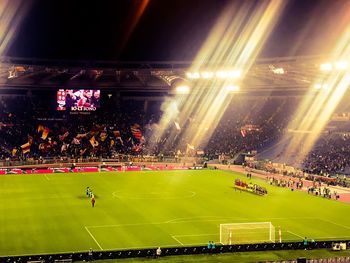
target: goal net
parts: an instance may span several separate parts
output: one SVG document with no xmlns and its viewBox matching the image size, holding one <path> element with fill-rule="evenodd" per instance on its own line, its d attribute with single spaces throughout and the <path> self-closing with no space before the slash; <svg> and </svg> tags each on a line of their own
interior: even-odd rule
<svg viewBox="0 0 350 263">
<path fill-rule="evenodd" d="M 275 242 L 275 228 L 271 222 L 257 222 L 253 223 L 240 223 L 220 224 L 220 243 L 226 245 L 235 244 L 254 243 Z"/>
</svg>

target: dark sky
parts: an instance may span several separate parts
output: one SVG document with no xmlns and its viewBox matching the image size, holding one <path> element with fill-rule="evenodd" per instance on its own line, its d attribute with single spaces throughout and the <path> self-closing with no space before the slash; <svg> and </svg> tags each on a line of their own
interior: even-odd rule
<svg viewBox="0 0 350 263">
<path fill-rule="evenodd" d="M 137 12 L 146 0 L 116 0 L 112 1 L 102 0 L 89 1 L 71 0 L 32 0 L 31 4 L 22 20 L 16 36 L 7 52 L 8 56 L 59 59 L 112 60 L 192 60 L 195 56 L 222 12 L 233 0 L 149 0 L 143 13 L 137 23 L 133 24 L 137 17 Z M 307 55 L 329 53 L 345 24 L 344 19 L 347 19 L 350 12 L 348 0 L 291 0 L 286 7 L 282 17 L 264 47 L 260 57 Z"/>
</svg>

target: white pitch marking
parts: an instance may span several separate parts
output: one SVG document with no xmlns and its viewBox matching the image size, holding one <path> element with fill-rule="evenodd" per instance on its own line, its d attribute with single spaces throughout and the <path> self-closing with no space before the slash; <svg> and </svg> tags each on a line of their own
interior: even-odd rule
<svg viewBox="0 0 350 263">
<path fill-rule="evenodd" d="M 88 226 L 88 228 L 95 228 L 114 227 L 133 226 L 149 225 L 153 225 L 172 224 L 180 224 L 196 222 L 213 222 L 222 221 L 230 219 L 236 219 L 237 221 L 237 218 L 233 217 L 222 217 L 224 218 L 210 219 L 205 219 L 203 220 L 199 218 L 196 220 L 190 220 L 175 221 L 176 219 L 163 222 L 145 223 L 139 223 L 121 224 L 101 225 L 96 225 Z M 305 218 L 299 217 L 301 218 L 293 217 L 291 218 L 278 218 L 279 219 L 286 219 L 284 220 L 291 219 L 318 219 L 316 218 Z M 270 218 L 264 218 L 266 220 Z M 277 218 L 273 218 L 273 219 L 277 219 Z M 243 219 L 239 218 L 242 220 L 244 220 Z M 244 219 L 246 220 L 248 220 L 249 219 Z M 194 218 L 192 217 L 194 219 L 195 217 Z"/>
<path fill-rule="evenodd" d="M 122 194 L 118 194 L 118 191 L 115 191 L 111 193 L 114 198 L 122 199 L 141 200 L 153 200 L 155 199 L 160 200 L 179 199 L 184 199 L 193 198 L 196 194 L 196 192 L 192 191 L 184 191 L 190 194 L 182 196 L 180 196 L 164 197 L 152 196 L 153 195 L 160 194 L 160 195 L 165 193 L 166 194 L 171 193 L 169 192 L 150 192 L 151 196 L 148 197 L 147 196 L 143 197 L 140 197 L 124 196 Z"/>
<path fill-rule="evenodd" d="M 180 241 L 174 236 L 171 236 L 171 237 L 183 246 L 184 244 Z"/>
<path fill-rule="evenodd" d="M 88 229 L 89 228 L 85 226 L 86 231 L 88 232 L 91 237 L 95 242 L 102 251 L 103 249 L 101 246 L 92 234 Z"/>
<path fill-rule="evenodd" d="M 298 237 L 302 238 L 303 240 L 304 237 L 290 231 L 286 231 L 289 233 Z"/>
<path fill-rule="evenodd" d="M 350 227 L 342 224 L 336 223 L 332 221 L 320 218 L 318 218 L 318 219 L 323 221 L 329 223 L 342 227 L 348 229 L 350 229 Z"/>
<path fill-rule="evenodd" d="M 45 174 L 44 175 L 47 180 L 50 180 L 48 176 Z"/>
<path fill-rule="evenodd" d="M 173 235 L 173 237 L 189 237 L 204 236 L 217 236 L 218 234 L 218 233 L 216 234 L 196 234 L 182 235 Z"/>
</svg>

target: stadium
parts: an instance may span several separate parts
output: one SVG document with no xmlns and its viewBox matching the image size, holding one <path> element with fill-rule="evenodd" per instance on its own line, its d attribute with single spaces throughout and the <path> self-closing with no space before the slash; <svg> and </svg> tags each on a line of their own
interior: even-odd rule
<svg viewBox="0 0 350 263">
<path fill-rule="evenodd" d="M 92 261 L 111 263 L 120 262 L 350 262 L 350 205 L 350 107 L 349 103 L 350 71 L 350 1 L 266 1 L 219 1 L 203 0 L 202 5 L 194 1 L 162 1 L 158 0 L 104 1 L 94 4 L 83 1 L 15 1 L 0 2 L 0 168 L 0 262 L 62 263 Z"/>
</svg>

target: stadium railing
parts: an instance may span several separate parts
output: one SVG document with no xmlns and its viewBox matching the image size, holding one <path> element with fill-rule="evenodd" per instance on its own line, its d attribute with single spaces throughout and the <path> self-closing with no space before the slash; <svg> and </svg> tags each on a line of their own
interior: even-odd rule
<svg viewBox="0 0 350 263">
<path fill-rule="evenodd" d="M 233 245 L 218 245 L 214 250 L 210 249 L 205 246 L 177 247 L 166 247 L 162 248 L 162 256 L 180 255 L 184 255 L 207 254 L 207 253 L 216 254 L 238 252 L 268 251 L 277 250 L 298 250 L 305 249 L 305 246 L 303 242 L 286 242 L 282 243 L 263 243 L 255 244 Z M 29 261 L 40 261 L 51 262 L 86 261 L 90 259 L 88 252 L 78 252 L 74 253 L 51 254 L 43 255 L 32 255 L 18 256 L 0 257 L 0 263 L 10 263 L 14 262 L 19 263 L 25 263 Z M 156 248 L 151 248 L 147 249 L 118 250 L 104 251 L 95 251 L 93 254 L 93 260 L 119 259 L 128 258 L 138 258 L 142 257 L 147 258 L 151 258 L 155 256 Z M 350 240 L 338 240 L 336 241 L 317 241 L 309 244 L 307 249 L 331 249 L 334 242 L 341 242 L 346 243 L 347 247 L 350 247 Z"/>
</svg>

